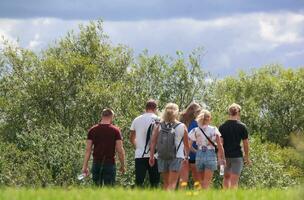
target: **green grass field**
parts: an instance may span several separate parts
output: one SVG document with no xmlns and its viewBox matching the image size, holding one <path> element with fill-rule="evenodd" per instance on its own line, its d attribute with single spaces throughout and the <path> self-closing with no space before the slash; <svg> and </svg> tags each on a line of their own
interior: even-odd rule
<svg viewBox="0 0 304 200">
<path fill-rule="evenodd" d="M 0 191 L 0 200 L 7 200 L 53 200 L 57 199 L 68 200 L 74 199 L 95 200 L 108 200 L 112 199 L 135 200 L 152 200 L 174 199 L 174 200 L 199 199 L 209 200 L 213 199 L 218 200 L 225 199 L 229 200 L 236 199 L 258 200 L 262 199 L 269 200 L 269 199 L 278 200 L 304 199 L 303 194 L 300 189 L 295 189 L 281 190 L 277 189 L 253 190 L 241 190 L 241 189 L 234 191 L 233 190 L 227 191 L 220 190 L 198 191 L 192 191 L 188 190 L 184 191 L 175 191 L 169 192 L 158 190 L 131 190 L 118 188 L 106 189 L 99 189 L 89 188 L 83 189 L 79 188 L 63 189 L 60 188 L 56 189 L 36 189 L 14 188 L 2 188 Z"/>
</svg>

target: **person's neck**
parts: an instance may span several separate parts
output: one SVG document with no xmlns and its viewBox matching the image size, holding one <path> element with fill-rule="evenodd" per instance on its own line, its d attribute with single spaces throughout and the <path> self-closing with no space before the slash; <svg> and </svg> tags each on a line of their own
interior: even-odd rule
<svg viewBox="0 0 304 200">
<path fill-rule="evenodd" d="M 239 117 L 237 116 L 229 116 L 229 120 L 239 120 Z"/>
<path fill-rule="evenodd" d="M 100 122 L 100 124 L 111 124 L 111 120 L 106 119 L 102 119 Z"/>
<path fill-rule="evenodd" d="M 145 113 L 150 113 L 154 114 L 156 112 L 152 110 L 146 110 Z"/>
</svg>

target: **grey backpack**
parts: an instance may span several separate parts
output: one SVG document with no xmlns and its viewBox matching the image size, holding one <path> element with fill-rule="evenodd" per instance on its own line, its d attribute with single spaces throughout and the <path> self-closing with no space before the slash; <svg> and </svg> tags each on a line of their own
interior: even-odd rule
<svg viewBox="0 0 304 200">
<path fill-rule="evenodd" d="M 182 123 L 173 123 L 165 124 L 165 122 L 163 122 L 159 124 L 161 126 L 157 141 L 157 146 L 158 158 L 162 159 L 163 160 L 168 160 L 175 159 L 176 157 L 177 152 L 183 140 L 183 137 L 181 140 L 178 146 L 179 147 L 176 147 L 175 142 L 175 128 Z"/>
</svg>

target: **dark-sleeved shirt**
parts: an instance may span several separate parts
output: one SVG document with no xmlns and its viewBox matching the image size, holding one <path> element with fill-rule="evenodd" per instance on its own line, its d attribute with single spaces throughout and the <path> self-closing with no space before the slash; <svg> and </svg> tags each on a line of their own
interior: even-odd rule
<svg viewBox="0 0 304 200">
<path fill-rule="evenodd" d="M 243 157 L 243 155 L 240 144 L 242 140 L 244 140 L 248 138 L 248 133 L 246 125 L 239 121 L 235 120 L 227 120 L 226 122 L 222 124 L 219 128 L 219 130 L 223 139 L 224 143 L 223 148 L 224 146 L 225 156 L 228 158 L 232 158 Z"/>
<path fill-rule="evenodd" d="M 188 128 L 188 133 L 190 133 L 190 131 L 194 128 L 198 127 L 198 124 L 196 120 L 195 120 L 191 121 L 191 122 Z M 191 151 L 190 150 L 189 156 L 190 158 L 188 159 L 193 160 L 195 161 L 196 153 Z M 195 141 L 192 142 L 192 147 L 195 149 L 199 148 L 198 147 Z"/>
<path fill-rule="evenodd" d="M 87 138 L 88 140 L 92 140 L 93 146 L 93 161 L 96 162 L 100 162 L 104 164 L 115 164 L 115 151 L 116 141 L 118 140 L 122 140 L 121 134 L 119 128 L 111 124 L 98 124 L 96 125 L 95 125 L 89 130 Z"/>
</svg>

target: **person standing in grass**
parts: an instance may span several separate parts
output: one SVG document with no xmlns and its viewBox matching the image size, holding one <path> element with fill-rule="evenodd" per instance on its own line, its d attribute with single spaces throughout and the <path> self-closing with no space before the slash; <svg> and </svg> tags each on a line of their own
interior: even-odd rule
<svg viewBox="0 0 304 200">
<path fill-rule="evenodd" d="M 226 160 L 226 165 L 224 174 L 223 187 L 226 188 L 237 188 L 238 186 L 239 178 L 243 167 L 243 163 L 250 164 L 249 155 L 249 148 L 248 133 L 246 125 L 240 121 L 241 106 L 237 104 L 233 103 L 228 109 L 229 119 L 218 128 L 221 133 L 222 141 L 225 152 Z M 242 140 L 244 151 L 244 159 L 243 154 L 240 144 Z"/>
<path fill-rule="evenodd" d="M 195 141 L 197 145 L 195 166 L 196 165 L 200 177 L 201 183 L 201 187 L 205 189 L 209 188 L 212 181 L 214 171 L 218 168 L 217 167 L 218 163 L 225 163 L 224 150 L 221 141 L 220 137 L 221 135 L 219 131 L 216 127 L 210 125 L 211 121 L 211 114 L 208 110 L 203 110 L 197 117 L 198 126 L 190 131 L 189 136 L 190 140 L 194 142 Z M 216 153 L 216 147 L 219 150 Z"/>
<path fill-rule="evenodd" d="M 182 164 L 182 166 L 180 174 L 180 184 L 179 184 L 181 188 L 187 186 L 189 178 L 189 171 L 191 171 L 193 178 L 195 182 L 201 182 L 200 177 L 197 171 L 197 169 L 195 165 L 195 152 L 197 148 L 196 142 L 193 142 L 190 148 L 189 159 L 190 160 L 186 160 L 186 158 Z M 193 101 L 181 114 L 180 119 L 181 123 L 182 121 L 187 127 L 189 133 L 194 127 L 195 129 L 198 125 L 196 119 L 202 109 L 200 105 L 194 102 Z"/>
<path fill-rule="evenodd" d="M 181 167 L 181 164 L 184 159 L 188 157 L 189 148 L 188 139 L 188 134 L 186 126 L 182 123 L 177 120 L 179 113 L 178 105 L 172 103 L 168 103 L 163 111 L 162 120 L 158 126 L 154 129 L 154 133 L 152 137 L 149 162 L 150 166 L 155 166 L 155 162 L 154 151 L 157 144 L 158 162 L 158 170 L 161 174 L 163 179 L 163 188 L 166 190 L 175 190 Z"/>
<path fill-rule="evenodd" d="M 151 166 L 149 165 L 150 149 L 150 143 L 153 129 L 158 122 L 158 118 L 156 114 L 157 110 L 157 104 L 155 100 L 149 100 L 146 104 L 145 109 L 145 113 L 141 115 L 134 119 L 131 126 L 130 130 L 131 132 L 130 137 L 130 141 L 133 145 L 135 149 L 135 183 L 138 188 L 143 186 L 147 171 L 149 176 L 149 180 L 151 187 L 155 187 L 159 186 L 160 176 L 158 172 L 157 165 Z M 154 154 L 154 150 L 152 153 Z"/>
<path fill-rule="evenodd" d="M 92 173 L 93 181 L 96 186 L 113 186 L 115 183 L 116 173 L 115 156 L 115 152 L 117 152 L 119 157 L 120 165 L 120 172 L 123 173 L 125 172 L 125 152 L 123 146 L 122 137 L 119 128 L 111 124 L 114 117 L 114 112 L 110 109 L 103 109 L 101 116 L 101 120 L 99 124 L 95 125 L 89 130 L 87 138 L 86 151 L 84 160 L 83 165 L 82 172 L 87 175 L 89 174 L 88 163 L 93 148 L 93 158 Z"/>
</svg>

